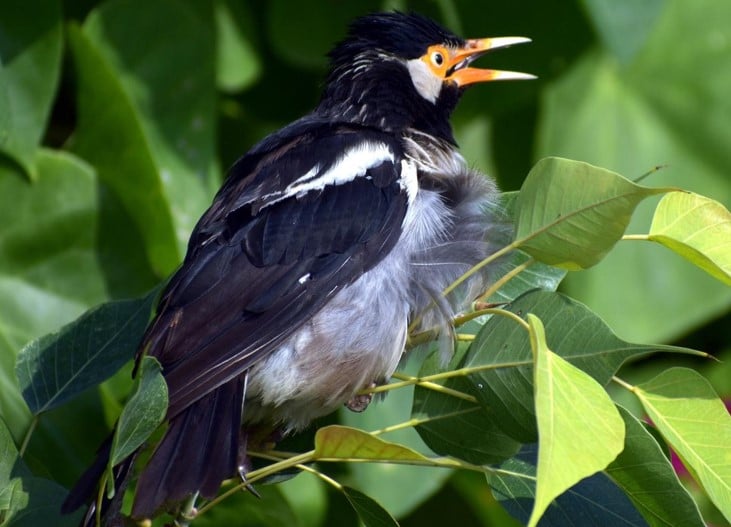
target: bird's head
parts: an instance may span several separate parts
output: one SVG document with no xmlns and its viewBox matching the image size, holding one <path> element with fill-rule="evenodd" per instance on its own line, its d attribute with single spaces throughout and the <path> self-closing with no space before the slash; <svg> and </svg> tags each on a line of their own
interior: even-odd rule
<svg viewBox="0 0 731 527">
<path fill-rule="evenodd" d="M 471 63 L 489 50 L 530 41 L 522 37 L 463 39 L 431 20 L 419 15 L 395 12 L 368 15 L 354 20 L 345 39 L 330 52 L 331 67 L 321 101 L 317 111 L 322 114 L 374 126 L 391 131 L 414 128 L 454 143 L 448 118 L 465 88 L 477 83 L 495 80 L 535 78 L 525 73 L 475 68 Z"/>
</svg>

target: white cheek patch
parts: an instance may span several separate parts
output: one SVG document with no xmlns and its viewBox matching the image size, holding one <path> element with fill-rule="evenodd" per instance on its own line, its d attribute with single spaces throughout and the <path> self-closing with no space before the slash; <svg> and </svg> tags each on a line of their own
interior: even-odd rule
<svg viewBox="0 0 731 527">
<path fill-rule="evenodd" d="M 406 64 L 413 84 L 419 94 L 425 99 L 434 104 L 438 98 L 442 87 L 443 80 L 432 72 L 426 63 L 419 59 L 410 59 Z"/>
</svg>

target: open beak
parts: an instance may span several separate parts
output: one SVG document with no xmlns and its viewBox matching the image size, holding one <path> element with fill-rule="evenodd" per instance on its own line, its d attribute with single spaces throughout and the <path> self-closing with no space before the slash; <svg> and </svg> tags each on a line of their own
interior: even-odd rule
<svg viewBox="0 0 731 527">
<path fill-rule="evenodd" d="M 446 78 L 454 82 L 461 87 L 480 82 L 500 80 L 536 79 L 534 75 L 519 72 L 485 69 L 469 67 L 470 63 L 489 51 L 495 49 L 530 42 L 530 38 L 520 37 L 499 37 L 495 38 L 472 39 L 466 41 L 466 45 L 451 56 L 449 67 Z"/>
</svg>

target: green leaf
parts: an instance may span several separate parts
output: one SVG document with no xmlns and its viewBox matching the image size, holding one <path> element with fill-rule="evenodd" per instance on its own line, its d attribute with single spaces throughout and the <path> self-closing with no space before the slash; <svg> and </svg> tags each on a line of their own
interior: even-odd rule
<svg viewBox="0 0 731 527">
<path fill-rule="evenodd" d="M 542 94 L 536 153 L 538 157 L 550 155 L 579 159 L 614 170 L 632 179 L 661 164 L 667 167 L 651 177 L 661 186 L 674 186 L 716 199 L 728 206 L 730 198 L 731 136 L 731 99 L 728 94 L 731 83 L 731 3 L 717 0 L 665 0 L 640 50 L 624 68 L 603 49 L 588 50 L 562 77 L 551 82 Z M 564 282 L 564 292 L 592 307 L 622 337 L 639 342 L 670 342 L 728 311 L 731 306 L 731 292 L 701 270 L 668 255 L 663 248 L 634 243 L 621 243 L 597 266 L 583 273 L 571 273 Z M 655 203 L 640 204 L 628 231 L 647 233 Z M 653 2 L 634 2 L 637 11 Z M 689 35 L 679 46 L 678 35 Z"/>
<path fill-rule="evenodd" d="M 94 174 L 90 167 L 74 156 L 66 153 L 41 150 L 37 158 L 38 178 L 32 183 L 20 176 L 17 171 L 0 168 L 0 224 L 4 226 L 0 231 L 0 413 L 16 438 L 20 438 L 32 417 L 19 391 L 14 369 L 17 355 L 21 347 L 33 339 L 54 330 L 77 317 L 91 306 L 106 299 L 103 273 L 95 253 L 96 217 L 98 210 L 98 199 Z"/>
<path fill-rule="evenodd" d="M 17 501 L 18 508 L 12 515 L 9 520 L 3 523 L 3 527 L 36 527 L 40 525 L 51 525 L 59 527 L 73 527 L 78 526 L 83 516 L 82 510 L 66 516 L 59 513 L 62 504 L 68 494 L 67 490 L 55 482 L 47 479 L 36 477 L 30 477 L 16 480 L 17 484 L 15 489 L 14 496 Z"/>
<path fill-rule="evenodd" d="M 361 492 L 347 486 L 343 486 L 341 490 L 363 523 L 365 527 L 398 527 L 398 524 L 394 518 L 374 500 Z"/>
<path fill-rule="evenodd" d="M 58 84 L 61 67 L 62 35 L 60 2 L 56 0 L 32 0 L 28 1 L 6 0 L 0 4 L 0 154 L 5 154 L 18 164 L 33 179 L 37 179 L 36 152 L 44 132 Z"/>
<path fill-rule="evenodd" d="M 214 8 L 216 31 L 216 84 L 219 89 L 226 92 L 236 92 L 244 89 L 257 81 L 261 74 L 261 64 L 250 37 L 255 31 L 252 14 L 246 4 L 229 0 L 216 0 Z"/>
<path fill-rule="evenodd" d="M 456 457 L 474 464 L 486 464 L 500 462 L 512 456 L 519 450 L 520 444 L 506 434 L 501 426 L 500 417 L 490 407 L 477 404 L 437 391 L 417 386 L 415 390 L 412 414 L 413 418 L 425 421 L 418 425 L 417 431 L 426 444 L 438 454 Z M 453 378 L 443 384 L 445 388 L 470 395 L 474 393 L 471 384 L 464 378 Z M 434 374 L 435 368 L 422 369 L 421 375 Z M 429 362 L 437 362 L 436 355 Z"/>
<path fill-rule="evenodd" d="M 168 403 L 168 394 L 167 385 L 163 376 L 161 366 L 154 357 L 144 356 L 140 363 L 138 375 L 139 380 L 137 388 L 123 410 L 116 427 L 112 444 L 109 464 L 110 468 L 124 460 L 138 448 L 155 430 L 162 422 L 166 414 Z"/>
<path fill-rule="evenodd" d="M 597 473 L 579 482 L 552 502 L 540 520 L 539 527 L 583 527 L 632 526 L 643 527 L 648 525 L 625 494 L 603 473 Z M 537 444 L 524 445 L 519 455 L 502 463 L 495 471 L 487 473 L 487 480 L 496 498 L 510 514 L 524 524 L 528 523 L 535 496 Z"/>
<path fill-rule="evenodd" d="M 547 158 L 538 162 L 527 176 L 517 200 L 516 240 L 520 241 L 519 248 L 545 263 L 571 270 L 585 269 L 598 263 L 623 235 L 635 208 L 646 197 L 667 191 L 667 189 L 657 189 L 640 186 L 608 170 L 592 166 L 586 163 L 557 158 Z"/>
<path fill-rule="evenodd" d="M 697 506 L 680 481 L 671 464 L 660 446 L 642 424 L 626 410 L 620 406 L 619 410 L 626 427 L 625 447 L 621 454 L 607 467 L 606 472 L 625 492 L 651 527 L 672 527 L 678 525 L 690 527 L 704 527 L 705 525 Z"/>
<path fill-rule="evenodd" d="M 527 332 L 512 320 L 502 316 L 493 316 L 482 328 L 459 366 L 466 368 L 481 368 L 468 376 L 473 388 L 472 392 L 484 406 L 490 409 L 492 417 L 503 432 L 522 442 L 536 441 L 532 352 Z M 641 356 L 656 351 L 698 353 L 688 349 L 658 345 L 642 345 L 632 344 L 618 338 L 603 321 L 585 306 L 559 293 L 532 291 L 505 307 L 517 315 L 532 313 L 543 320 L 550 345 L 554 351 L 604 386 L 628 358 Z"/>
<path fill-rule="evenodd" d="M 681 192 L 672 192 L 663 197 L 656 209 L 648 238 L 667 247 L 704 270 L 727 285 L 731 285 L 731 214 L 723 205 L 718 202 L 697 194 Z"/>
<path fill-rule="evenodd" d="M 37 415 L 63 403 L 82 391 L 99 383 L 109 377 L 134 356 L 149 319 L 153 304 L 159 292 L 155 290 L 142 299 L 113 301 L 94 308 L 72 323 L 62 328 L 59 332 L 46 335 L 28 344 L 19 354 L 16 371 L 22 393 L 32 412 Z"/>
<path fill-rule="evenodd" d="M 247 527 L 301 527 L 312 525 L 303 522 L 298 509 L 294 510 L 281 491 L 281 484 L 276 485 L 257 485 L 257 493 L 261 495 L 261 499 L 250 492 L 238 492 L 196 518 L 192 524 L 196 527 L 220 527 L 224 526 Z"/>
<path fill-rule="evenodd" d="M 326 64 L 326 55 L 335 41 L 345 36 L 345 31 L 349 23 L 358 15 L 376 11 L 381 7 L 379 2 L 372 0 L 355 3 L 328 0 L 314 3 L 292 2 L 284 0 L 273 0 L 267 4 L 268 12 L 266 18 L 269 22 L 268 33 L 272 46 L 277 53 L 290 62 L 299 66 L 323 68 Z"/>
<path fill-rule="evenodd" d="M 373 435 L 354 428 L 335 425 L 319 428 L 315 436 L 315 458 L 320 459 L 342 459 L 377 460 L 399 462 L 428 462 L 428 458 L 409 448 L 395 443 L 385 441 Z"/>
<path fill-rule="evenodd" d="M 566 274 L 566 270 L 561 269 L 533 260 L 530 266 L 512 278 L 497 291 L 488 301 L 498 303 L 511 302 L 523 294 L 533 289 L 541 289 L 551 291 L 556 290 Z M 532 260 L 530 256 L 519 250 L 514 250 L 508 255 L 500 259 L 493 265 L 492 280 L 496 280 L 504 276 L 516 267 Z M 516 208 L 519 192 L 515 191 L 501 194 L 501 202 L 506 218 L 505 223 L 513 225 L 516 221 Z M 505 240 L 504 245 L 508 245 L 511 240 Z"/>
<path fill-rule="evenodd" d="M 639 2 L 632 0 L 584 0 L 584 4 L 604 45 L 623 64 L 630 62 L 645 43 L 657 19 L 662 13 L 666 0 L 646 0 Z"/>
<path fill-rule="evenodd" d="M 640 400 L 645 410 L 664 438 L 676 452 L 706 491 L 713 502 L 729 521 L 731 521 L 731 430 L 731 416 L 706 379 L 696 372 L 686 368 L 670 368 L 647 382 L 635 387 L 633 391 Z"/>
<path fill-rule="evenodd" d="M 179 264 L 192 228 L 208 204 L 217 179 L 214 169 L 215 106 L 213 24 L 212 11 L 195 2 L 167 0 L 147 4 L 139 0 L 118 0 L 105 3 L 91 13 L 82 29 L 72 24 L 68 32 L 77 76 L 78 125 L 72 148 L 96 167 L 101 179 L 113 190 L 144 238 L 149 261 L 160 277 L 164 277 Z"/>
<path fill-rule="evenodd" d="M 581 480 L 603 469 L 617 457 L 624 447 L 624 423 L 609 395 L 595 380 L 551 351 L 546 341 L 545 329 L 540 319 L 534 315 L 528 313 L 527 320 L 530 327 L 531 346 L 535 357 L 535 395 L 539 445 L 535 502 L 528 525 L 534 527 L 552 500 Z"/>
<path fill-rule="evenodd" d="M 61 503 L 66 498 L 67 491 L 56 483 L 42 478 L 34 477 L 25 465 L 19 455 L 9 431 L 0 418 L 0 524 L 4 527 L 32 527 L 40 525 L 56 525 L 63 527 L 77 525 L 81 518 L 81 512 L 71 515 L 59 516 Z"/>
</svg>

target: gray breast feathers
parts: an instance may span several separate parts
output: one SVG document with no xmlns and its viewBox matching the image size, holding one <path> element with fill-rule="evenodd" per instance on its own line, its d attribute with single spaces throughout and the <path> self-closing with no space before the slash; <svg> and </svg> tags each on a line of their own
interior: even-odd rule
<svg viewBox="0 0 731 527">
<path fill-rule="evenodd" d="M 425 172 L 420 176 L 420 199 L 422 211 L 419 215 L 419 221 L 431 225 L 439 225 L 439 230 L 425 243 L 419 244 L 411 256 L 410 293 L 411 319 L 420 330 L 439 328 L 444 337 L 451 331 L 450 319 L 460 312 L 485 289 L 491 279 L 491 266 L 475 275 L 446 297 L 442 294 L 445 289 L 473 266 L 487 257 L 504 244 L 508 236 L 509 226 L 505 221 L 498 205 L 498 192 L 493 181 L 477 171 L 471 170 L 463 166 L 459 172 L 450 174 Z M 429 229 L 421 225 L 420 230 Z"/>
</svg>

